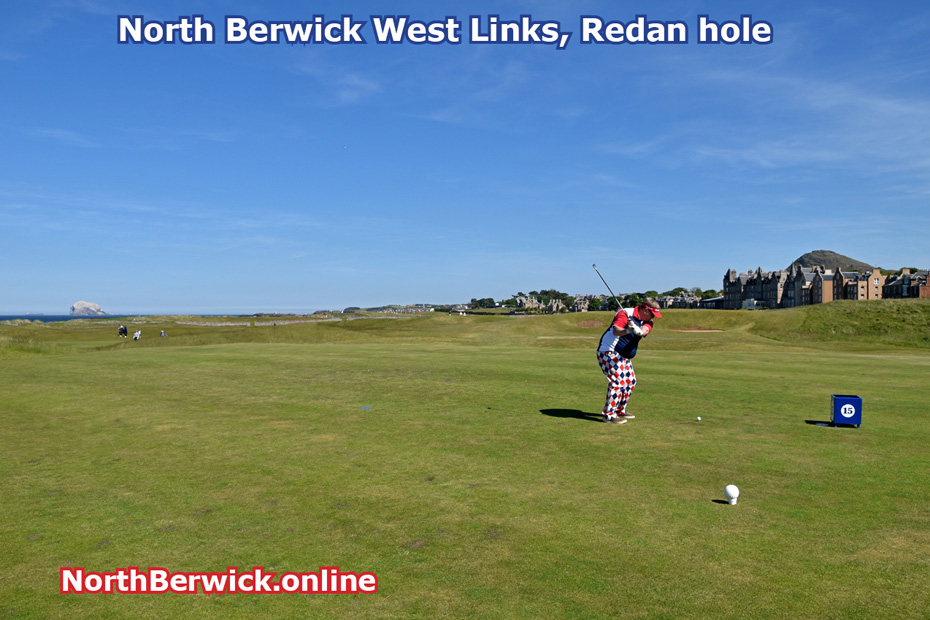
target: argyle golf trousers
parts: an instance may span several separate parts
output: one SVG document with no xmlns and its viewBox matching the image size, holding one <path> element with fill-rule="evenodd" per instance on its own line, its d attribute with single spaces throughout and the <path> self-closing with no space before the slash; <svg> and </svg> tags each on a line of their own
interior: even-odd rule
<svg viewBox="0 0 930 620">
<path fill-rule="evenodd" d="M 621 356 L 611 351 L 597 351 L 598 362 L 609 383 L 605 407 L 602 413 L 610 417 L 626 414 L 626 407 L 636 383 L 636 379 L 631 360 Z"/>
</svg>

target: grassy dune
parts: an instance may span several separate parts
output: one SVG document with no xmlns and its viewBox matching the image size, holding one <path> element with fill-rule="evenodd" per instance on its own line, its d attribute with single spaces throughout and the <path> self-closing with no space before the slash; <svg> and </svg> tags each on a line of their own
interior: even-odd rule
<svg viewBox="0 0 930 620">
<path fill-rule="evenodd" d="M 0 612 L 11 618 L 384 618 L 388 617 L 521 618 L 922 618 L 930 607 L 930 485 L 927 303 L 840 304 L 775 312 L 668 311 L 635 360 L 639 382 L 631 408 L 639 417 L 620 427 L 597 423 L 605 386 L 592 352 L 609 314 L 522 318 L 435 316 L 262 327 L 177 326 L 169 316 L 143 325 L 143 341 L 116 339 L 114 324 L 0 325 L 2 515 L 0 519 Z M 379 575 L 379 592 L 367 595 L 193 595 L 59 594 L 58 576 L 62 565 L 105 571 L 128 566 L 159 566 L 174 571 L 224 571 L 227 566 L 308 572 L 327 565 Z M 861 429 L 826 427 L 831 392 L 860 394 L 865 410 Z M 729 482 L 743 490 L 737 507 L 720 503 Z M 867 331 L 875 314 L 891 318 Z"/>
</svg>

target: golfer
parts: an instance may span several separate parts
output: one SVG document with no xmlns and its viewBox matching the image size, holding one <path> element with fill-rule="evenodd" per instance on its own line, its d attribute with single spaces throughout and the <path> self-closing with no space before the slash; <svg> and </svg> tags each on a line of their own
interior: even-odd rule
<svg viewBox="0 0 930 620">
<path fill-rule="evenodd" d="M 603 411 L 603 422 L 621 424 L 635 417 L 625 411 L 636 382 L 635 375 L 631 360 L 636 354 L 639 342 L 652 331 L 654 317 L 661 318 L 658 302 L 653 298 L 647 298 L 633 309 L 620 309 L 615 316 L 613 321 L 601 338 L 597 354 L 599 364 L 609 383 L 605 407 Z"/>
</svg>

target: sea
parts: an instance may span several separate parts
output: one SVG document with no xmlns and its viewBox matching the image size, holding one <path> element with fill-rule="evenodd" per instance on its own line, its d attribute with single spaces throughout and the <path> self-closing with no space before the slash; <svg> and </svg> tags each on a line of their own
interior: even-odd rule
<svg viewBox="0 0 930 620">
<path fill-rule="evenodd" d="M 60 315 L 32 314 L 25 314 L 21 315 L 0 315 L 0 322 L 14 320 L 25 320 L 45 322 L 59 322 L 80 319 L 108 320 L 113 321 L 128 321 L 134 318 L 144 318 L 149 315 L 126 314 L 110 315 L 95 317 L 82 316 Z M 227 317 L 250 316 L 246 315 L 232 313 L 222 314 L 200 314 L 184 313 L 184 316 L 194 316 L 207 318 L 212 317 Z M 171 316 L 166 314 L 152 315 L 155 316 Z"/>
<path fill-rule="evenodd" d="M 28 314 L 23 315 L 0 315 L 0 322 L 12 320 L 25 320 L 45 322 L 59 322 L 80 319 L 87 319 L 91 318 L 102 319 L 115 319 L 128 318 L 123 316 L 90 317 L 82 316 L 60 315 Z"/>
</svg>

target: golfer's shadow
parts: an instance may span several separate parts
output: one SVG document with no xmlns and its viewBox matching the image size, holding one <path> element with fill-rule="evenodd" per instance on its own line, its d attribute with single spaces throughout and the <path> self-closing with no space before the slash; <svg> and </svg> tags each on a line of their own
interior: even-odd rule
<svg viewBox="0 0 930 620">
<path fill-rule="evenodd" d="M 586 421 L 599 422 L 602 420 L 602 412 L 594 413 L 585 412 L 575 409 L 543 409 L 539 411 L 545 415 L 558 418 L 572 418 Z"/>
</svg>

